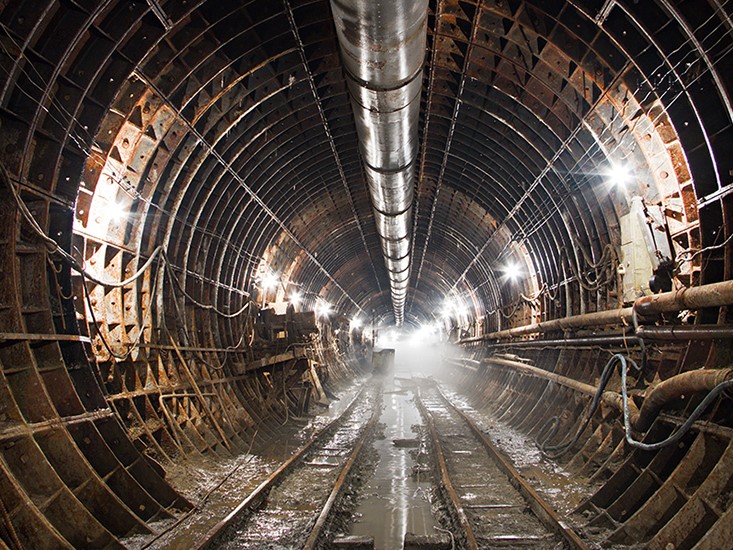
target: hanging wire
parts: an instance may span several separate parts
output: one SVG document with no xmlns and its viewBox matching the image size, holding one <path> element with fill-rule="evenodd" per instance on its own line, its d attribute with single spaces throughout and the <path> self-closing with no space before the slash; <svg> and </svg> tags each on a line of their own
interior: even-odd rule
<svg viewBox="0 0 733 550">
<path fill-rule="evenodd" d="M 111 357 L 120 361 L 126 360 L 139 346 L 145 331 L 146 324 L 152 329 L 152 313 L 154 300 L 158 289 L 158 280 L 160 273 L 159 267 L 156 271 L 155 280 L 151 291 L 150 298 L 147 310 L 147 323 L 144 321 L 140 324 L 138 334 L 134 342 L 130 344 L 128 350 L 122 355 L 115 353 L 101 330 L 96 318 L 95 309 L 91 300 L 91 294 L 86 284 L 87 275 L 85 271 L 80 271 L 82 286 L 85 299 L 89 310 L 93 325 L 104 347 Z"/>
<path fill-rule="evenodd" d="M 662 441 L 651 443 L 634 440 L 628 401 L 629 399 L 627 387 L 627 372 L 630 364 L 637 372 L 642 370 L 633 359 L 622 354 L 618 353 L 612 356 L 606 364 L 602 372 L 599 385 L 581 424 L 572 437 L 563 441 L 558 444 L 550 445 L 549 440 L 555 436 L 561 423 L 558 416 L 550 417 L 540 428 L 536 437 L 536 443 L 540 450 L 550 458 L 557 459 L 573 447 L 586 429 L 600 404 L 601 398 L 610 380 L 616 366 L 620 364 L 625 439 L 630 446 L 645 451 L 654 451 L 664 448 L 677 442 L 690 430 L 693 424 L 705 411 L 714 400 L 727 390 L 733 388 L 733 380 L 724 381 L 714 387 L 698 405 L 683 424 L 674 432 Z"/>
<path fill-rule="evenodd" d="M 679 269 L 684 263 L 691 262 L 696 257 L 707 252 L 723 248 L 733 240 L 733 232 L 722 243 L 711 245 L 697 250 L 690 248 L 682 251 L 677 255 L 678 259 L 676 265 L 676 269 Z"/>
<path fill-rule="evenodd" d="M 609 360 L 604 367 L 601 374 L 599 385 L 586 413 L 579 427 L 570 439 L 566 439 L 557 444 L 550 445 L 548 441 L 555 436 L 560 426 L 560 420 L 559 416 L 553 416 L 547 419 L 540 428 L 536 437 L 537 444 L 541 451 L 549 457 L 553 459 L 557 459 L 575 445 L 591 421 L 600 404 L 603 392 L 611 378 L 617 362 L 623 360 L 625 365 L 626 358 L 620 354 L 614 354 Z M 635 368 L 639 369 L 632 360 L 629 360 Z"/>
<path fill-rule="evenodd" d="M 165 253 L 162 246 L 157 246 L 141 267 L 131 276 L 121 281 L 112 281 L 104 280 L 86 270 L 83 264 L 66 251 L 53 239 L 45 233 L 20 196 L 17 190 L 8 176 L 6 168 L 0 163 L 0 175 L 10 191 L 19 210 L 27 222 L 46 246 L 49 253 L 58 255 L 86 280 L 107 288 L 122 288 L 135 282 L 147 271 L 156 259 L 160 255 L 167 269 L 172 269 L 172 264 Z M 225 312 L 213 305 L 200 302 L 187 293 L 178 279 L 171 272 L 171 279 L 187 299 L 200 308 L 211 311 L 225 318 L 231 318 L 238 317 L 248 309 L 249 302 L 235 312 Z M 244 294 L 249 297 L 249 292 Z"/>
</svg>

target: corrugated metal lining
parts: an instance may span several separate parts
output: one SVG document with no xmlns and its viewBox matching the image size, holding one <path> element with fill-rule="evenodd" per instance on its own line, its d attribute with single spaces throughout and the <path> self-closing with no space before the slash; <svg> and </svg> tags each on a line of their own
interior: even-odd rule
<svg viewBox="0 0 733 550">
<path fill-rule="evenodd" d="M 29 0 L 5 3 L 0 14 L 0 115 L 0 157 L 40 226 L 95 273 L 120 281 L 133 273 L 162 245 L 178 281 L 192 298 L 231 313 L 246 304 L 263 260 L 302 288 L 311 304 L 320 296 L 344 316 L 365 315 L 390 324 L 394 315 L 359 139 L 328 0 L 159 2 L 172 25 L 168 31 L 146 2 Z M 426 62 L 423 71 L 415 173 L 409 292 L 405 305 L 406 325 L 432 319 L 448 294 L 470 299 L 463 329 L 489 331 L 618 306 L 617 283 L 591 285 L 609 244 L 618 244 L 618 221 L 628 207 L 624 191 L 608 189 L 602 174 L 611 158 L 634 163 L 638 184 L 629 190 L 663 206 L 676 249 L 720 245 L 683 263 L 677 283 L 694 285 L 732 278 L 731 211 L 729 159 L 733 158 L 730 99 L 731 6 L 718 2 L 509 0 L 490 2 L 428 1 Z M 225 457 L 247 446 L 260 421 L 280 422 L 282 411 L 268 398 L 268 379 L 236 372 L 249 356 L 224 361 L 222 351 L 176 356 L 171 349 L 134 348 L 135 341 L 160 343 L 164 319 L 173 333 L 187 332 L 191 349 L 226 350 L 250 332 L 247 319 L 222 317 L 170 292 L 159 293 L 152 271 L 121 289 L 91 285 L 87 308 L 80 279 L 58 262 L 50 269 L 45 249 L 4 193 L 0 197 L 0 447 L 0 499 L 26 547 L 111 545 L 126 534 L 151 531 L 152 522 L 180 515 L 190 505 L 171 489 L 148 454 L 170 467 L 192 452 Z M 727 353 L 723 344 L 676 342 L 650 357 L 649 376 L 665 376 L 716 362 Z M 550 370 L 561 364 L 564 375 L 592 382 L 599 351 L 589 346 L 569 357 L 537 357 Z M 603 466 L 584 461 L 584 472 L 610 479 L 624 450 L 601 424 Z M 500 275 L 505 261 L 517 259 L 534 275 L 524 284 L 508 284 Z M 594 500 L 609 523 L 626 521 L 621 500 Z M 503 377 L 486 381 L 504 409 L 511 406 L 506 388 L 522 389 Z M 732 323 L 730 308 L 707 308 L 698 314 L 697 323 Z M 544 390 L 533 387 L 513 414 L 519 424 Z M 651 538 L 641 498 L 634 500 L 635 520 Z M 618 525 L 617 541 L 634 540 L 634 527 Z M 635 454 L 619 476 L 649 462 Z M 567 395 L 554 392 L 549 408 L 566 407 Z M 730 426 L 729 414 L 716 408 L 715 425 Z M 110 341 L 118 360 L 104 348 L 100 333 Z M 666 476 L 669 471 L 653 466 L 648 477 Z M 688 532 L 699 539 L 706 529 Z"/>
</svg>

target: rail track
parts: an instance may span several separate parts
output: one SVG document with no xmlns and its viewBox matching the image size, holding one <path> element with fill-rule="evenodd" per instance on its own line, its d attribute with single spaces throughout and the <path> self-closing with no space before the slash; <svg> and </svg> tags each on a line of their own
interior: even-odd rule
<svg viewBox="0 0 733 550">
<path fill-rule="evenodd" d="M 360 391 L 346 410 L 284 463 L 253 491 L 225 518 L 196 543 L 195 548 L 201 549 L 218 548 L 258 549 L 269 548 L 294 548 L 313 549 L 319 545 L 330 514 L 344 487 L 349 474 L 379 418 L 381 402 L 381 386 L 366 386 Z"/>
<path fill-rule="evenodd" d="M 451 516 L 462 533 L 456 537 L 466 549 L 505 547 L 560 548 L 585 549 L 589 548 L 573 530 L 563 523 L 557 514 L 536 492 L 473 421 L 447 398 L 434 383 L 421 384 L 415 400 L 424 419 L 432 445 L 436 472 L 436 482 L 449 506 Z"/>
</svg>

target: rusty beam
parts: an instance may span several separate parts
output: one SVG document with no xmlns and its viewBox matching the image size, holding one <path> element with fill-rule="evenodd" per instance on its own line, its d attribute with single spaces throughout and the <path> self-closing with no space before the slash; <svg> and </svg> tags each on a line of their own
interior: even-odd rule
<svg viewBox="0 0 733 550">
<path fill-rule="evenodd" d="M 246 354 L 251 352 L 247 349 L 221 348 L 188 346 L 178 346 L 181 351 L 205 353 L 211 352 L 212 353 L 229 353 Z M 171 351 L 175 349 L 172 345 L 168 345 L 147 343 L 141 343 L 136 347 L 150 349 Z"/>
<path fill-rule="evenodd" d="M 566 525 L 555 511 L 534 489 L 524 478 L 511 462 L 507 460 L 483 431 L 477 426 L 475 422 L 458 407 L 453 404 L 438 387 L 438 392 L 445 401 L 465 422 L 499 468 L 507 477 L 516 490 L 524 497 L 530 508 L 545 526 L 558 535 L 573 549 L 588 550 L 588 546 L 583 542 L 575 531 Z"/>
<path fill-rule="evenodd" d="M 448 497 L 451 503 L 457 518 L 464 532 L 466 540 L 466 547 L 472 550 L 478 550 L 479 546 L 475 534 L 466 514 L 457 492 L 450 478 L 444 453 L 432 416 L 417 393 L 416 403 L 422 415 L 425 419 L 433 445 L 436 461 L 436 467 L 440 475 L 440 483 Z"/>
<path fill-rule="evenodd" d="M 33 423 L 21 423 L 4 429 L 0 431 L 0 441 L 5 442 L 15 440 L 23 437 L 32 436 L 37 433 L 58 429 L 71 425 L 98 420 L 115 416 L 111 409 L 107 408 L 71 416 L 54 418 L 46 421 Z"/>
<path fill-rule="evenodd" d="M 0 333 L 0 342 L 13 341 L 39 341 L 58 342 L 63 341 L 74 342 L 91 343 L 91 339 L 86 336 L 74 334 L 45 334 L 23 333 Z"/>
</svg>

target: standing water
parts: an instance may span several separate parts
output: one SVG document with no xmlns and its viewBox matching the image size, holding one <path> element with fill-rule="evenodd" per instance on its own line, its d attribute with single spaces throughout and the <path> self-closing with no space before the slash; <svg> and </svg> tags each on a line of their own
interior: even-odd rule
<svg viewBox="0 0 733 550">
<path fill-rule="evenodd" d="M 435 533 L 429 498 L 431 486 L 430 475 L 426 472 L 424 481 L 419 476 L 413 477 L 413 469 L 416 463 L 415 456 L 418 451 L 416 447 L 395 446 L 394 440 L 409 440 L 418 438 L 418 434 L 412 429 L 422 422 L 419 412 L 412 400 L 412 392 L 407 389 L 411 386 L 409 378 L 402 378 L 399 370 L 395 378 L 391 372 L 385 375 L 383 398 L 383 408 L 379 422 L 384 425 L 384 438 L 375 440 L 374 445 L 378 458 L 374 473 L 363 489 L 364 498 L 357 507 L 350 535 L 373 536 L 376 549 L 398 549 L 403 547 L 405 533 L 409 532 L 420 535 Z M 409 377 L 411 373 L 403 373 Z"/>
</svg>

